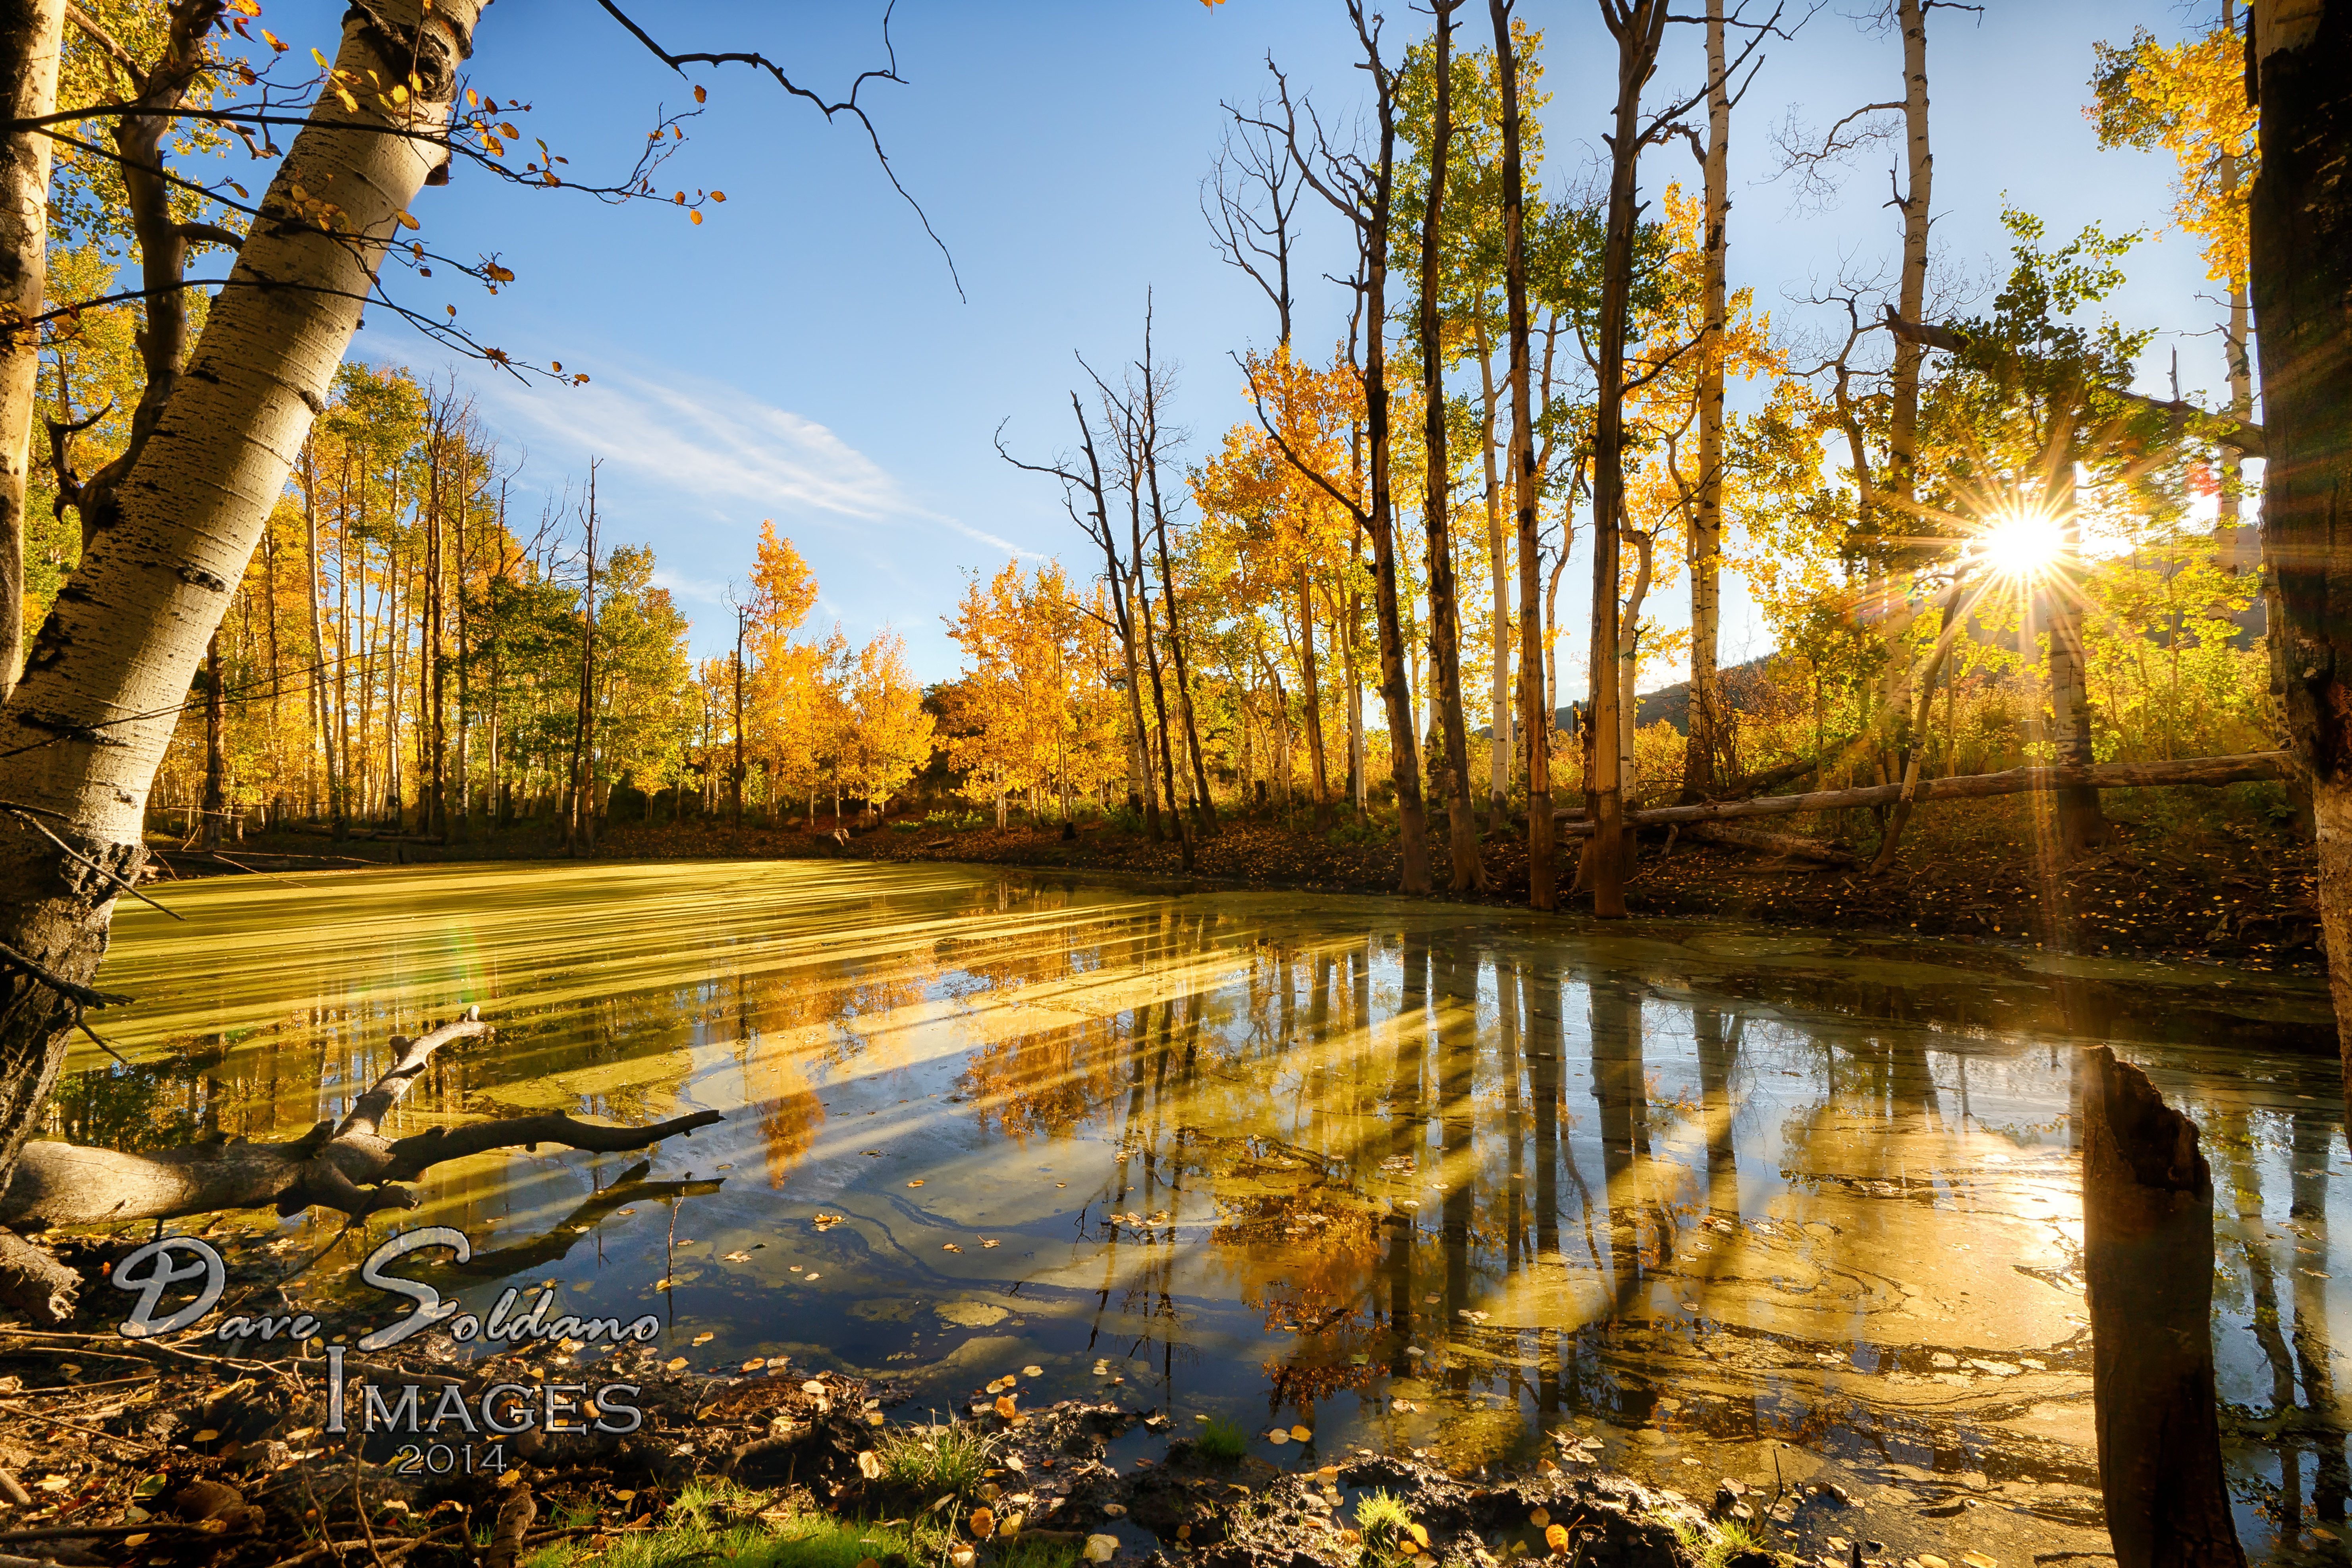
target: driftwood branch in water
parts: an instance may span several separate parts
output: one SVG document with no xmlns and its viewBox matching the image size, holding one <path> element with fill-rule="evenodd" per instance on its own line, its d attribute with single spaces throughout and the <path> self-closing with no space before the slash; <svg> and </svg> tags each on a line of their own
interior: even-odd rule
<svg viewBox="0 0 2352 1568">
<path fill-rule="evenodd" d="M 2286 778 L 2292 773 L 2292 754 L 2284 751 L 2155 762 L 2100 763 L 2090 766 L 2023 767 L 1989 774 L 1954 775 L 1920 782 L 1915 798 L 1921 801 L 1988 797 L 2052 791 L 2063 784 L 2105 789 L 2186 785 L 2210 786 Z M 1629 822 L 1637 826 L 1690 823 L 1892 805 L 1900 799 L 1903 784 L 1890 784 L 1790 795 L 1651 808 L 1629 813 Z M 1568 833 L 1590 834 L 1580 809 L 1556 813 Z"/>
<path fill-rule="evenodd" d="M 2119 1568 L 2243 1568 L 2221 1453 L 2210 1325 L 2213 1264 L 2212 1182 L 2195 1123 L 2167 1104 L 2146 1076 L 2101 1046 L 2083 1052 L 2076 1063 L 2084 1215 L 2084 1257 L 2093 1348 L 2093 1388 L 2098 1464 L 2111 1541 Z"/>
<path fill-rule="evenodd" d="M 644 1127 L 604 1127 L 553 1113 L 442 1128 L 394 1141 L 380 1136 L 380 1124 L 421 1074 L 434 1049 L 455 1039 L 488 1035 L 489 1027 L 469 1014 L 413 1040 L 396 1039 L 394 1062 L 339 1124 L 323 1121 L 297 1141 L 278 1143 L 211 1143 L 137 1153 L 51 1142 L 27 1143 L 0 1198 L 0 1224 L 19 1228 L 175 1218 L 236 1208 L 271 1207 L 285 1215 L 316 1205 L 355 1215 L 418 1205 L 416 1194 L 403 1186 L 436 1163 L 495 1149 L 545 1144 L 603 1152 L 634 1151 L 723 1120 L 709 1110 Z M 0 1274 L 8 1265 L 0 1249 Z"/>
</svg>

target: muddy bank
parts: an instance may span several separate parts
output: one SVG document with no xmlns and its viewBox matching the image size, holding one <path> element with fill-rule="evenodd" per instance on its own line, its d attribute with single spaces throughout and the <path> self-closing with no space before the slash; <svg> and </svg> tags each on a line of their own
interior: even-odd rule
<svg viewBox="0 0 2352 1568">
<path fill-rule="evenodd" d="M 1573 1433 L 1556 1433 L 1511 1463 L 1429 1450 L 1321 1455 L 1309 1433 L 1280 1464 L 1175 1432 L 1171 1416 L 1112 1397 L 1022 1410 L 1016 1372 L 977 1388 L 956 1417 L 905 1424 L 892 1385 L 772 1362 L 707 1373 L 664 1351 L 549 1347 L 545 1353 L 468 1359 L 445 1338 L 369 1361 L 345 1392 L 346 1433 L 336 1434 L 323 1357 L 223 1358 L 201 1334 L 139 1345 L 85 1330 L 68 1336 L 0 1330 L 0 1398 L 12 1429 L 0 1443 L 0 1553 L 75 1568 L 129 1563 L 257 1568 L 346 1560 L 376 1564 L 549 1562 L 731 1526 L 804 1558 L 822 1563 L 846 1535 L 884 1568 L 926 1563 L 1059 1568 L 1082 1559 L 1227 1568 L 1397 1568 L 1409 1561 L 1481 1568 L 1525 1555 L 1601 1565 L 1854 1562 L 1870 1568 L 1928 1568 L 1962 1553 L 1948 1521 L 1863 1503 L 1827 1484 L 1696 1483 L 1695 1494 L 1652 1488 L 1598 1468 Z M 442 1430 L 363 1433 L 366 1392 L 519 1422 L 544 1386 L 620 1385 L 643 1422 L 627 1434 L 548 1434 L 540 1425 L 495 1439 L 445 1419 Z"/>
</svg>

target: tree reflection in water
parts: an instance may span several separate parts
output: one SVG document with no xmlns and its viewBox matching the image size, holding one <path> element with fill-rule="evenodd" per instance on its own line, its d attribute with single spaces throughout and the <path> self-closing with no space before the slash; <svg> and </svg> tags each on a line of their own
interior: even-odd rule
<svg viewBox="0 0 2352 1568">
<path fill-rule="evenodd" d="M 1592 1432 L 1614 1461 L 1670 1479 L 1769 1477 L 1780 1440 L 1855 1487 L 1981 1502 L 1970 1529 L 2004 1563 L 2094 1524 L 2069 1097 L 2074 1040 L 2119 1041 L 2213 1137 L 2229 1194 L 2219 1330 L 2225 1395 L 2240 1405 L 2235 1473 L 2281 1540 L 2342 1519 L 2350 1489 L 2326 1313 L 2336 1275 L 2326 1204 L 2337 1127 L 2326 1060 L 2278 1050 L 2326 1027 L 2325 994 L 2294 982 L 2126 965 L 2059 983 L 2032 953 L 1696 926 L 1606 929 L 1433 903 L 1150 890 L 992 871 L 830 864 L 424 869 L 258 893 L 236 885 L 184 889 L 189 931 L 126 910 L 106 984 L 151 999 L 115 1025 L 140 1067 L 78 1061 L 57 1094 L 53 1134 L 125 1145 L 299 1132 L 379 1071 L 387 1036 L 474 1000 L 500 1030 L 494 1045 L 446 1053 L 402 1110 L 403 1131 L 527 1106 L 636 1121 L 689 1102 L 730 1117 L 637 1171 L 587 1154 L 499 1154 L 436 1173 L 410 1222 L 467 1226 L 502 1278 L 593 1266 L 600 1297 L 670 1301 L 686 1349 L 879 1368 L 910 1378 L 969 1343 L 990 1369 L 1048 1364 L 1046 1394 L 1090 1390 L 1097 1356 L 1138 1401 L 1311 1426 L 1318 1442 L 1418 1445 L 1468 1465 L 1538 1431 Z M 2044 1536 L 2001 1550 L 2002 1519 Z"/>
</svg>

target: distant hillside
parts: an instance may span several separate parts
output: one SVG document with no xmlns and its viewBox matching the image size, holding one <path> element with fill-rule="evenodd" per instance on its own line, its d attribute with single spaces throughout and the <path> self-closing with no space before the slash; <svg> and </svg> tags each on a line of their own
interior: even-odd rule
<svg viewBox="0 0 2352 1568">
<path fill-rule="evenodd" d="M 1635 724 L 1643 728 L 1664 719 L 1680 733 L 1686 733 L 1690 685 L 1685 681 L 1639 696 Z M 1579 727 L 1586 703 L 1578 702 L 1558 709 L 1554 719 L 1560 729 Z M 1771 656 L 1767 655 L 1722 670 L 1724 676 L 1761 670 Z M 1729 705 L 1736 711 L 1744 708 L 1738 693 L 1747 683 L 1735 681 Z M 1491 728 L 1482 727 L 1475 732 L 1482 739 L 1491 737 Z"/>
</svg>

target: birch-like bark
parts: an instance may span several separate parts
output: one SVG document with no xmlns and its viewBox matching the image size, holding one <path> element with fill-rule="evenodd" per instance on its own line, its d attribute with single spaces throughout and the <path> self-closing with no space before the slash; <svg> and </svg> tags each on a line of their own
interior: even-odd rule
<svg viewBox="0 0 2352 1568">
<path fill-rule="evenodd" d="M 1903 253 L 1898 285 L 1899 306 L 1904 321 L 1921 320 L 1929 254 L 1933 168 L 1930 144 L 1925 14 L 1930 0 L 1896 0 L 1896 19 L 1903 44 L 1906 159 L 1906 188 L 1896 205 L 1903 217 Z M 1924 353 L 1922 346 L 1898 338 L 1891 382 L 1887 464 L 1881 490 L 1892 506 L 1892 516 L 1883 510 L 1871 523 L 1879 531 L 1910 534 L 1910 508 L 1916 499 L 1916 437 Z M 1908 710 L 1909 661 L 1898 647 L 1891 649 L 1885 674 L 1885 723 L 1896 723 Z M 1905 598 L 1883 548 L 1872 555 L 1880 575 L 1881 613 L 1894 612 Z"/>
<path fill-rule="evenodd" d="M 1549 776 L 1552 712 L 1548 695 L 1548 639 L 1538 603 L 1538 478 L 1535 446 L 1525 212 L 1523 142 L 1516 44 L 1510 26 L 1511 0 L 1488 0 L 1497 60 L 1504 146 L 1503 202 L 1509 365 L 1507 378 L 1514 426 L 1508 462 L 1516 524 L 1520 605 L 1518 728 L 1526 742 L 1530 908 L 1544 911 L 1558 907 L 1558 877 Z M 1496 597 L 1498 646 L 1507 624 L 1504 597 L 1498 586 Z M 1496 710 L 1503 707 L 1501 656 L 1497 653 Z"/>
<path fill-rule="evenodd" d="M 352 110 L 326 93 L 283 162 L 183 378 L 117 493 L 117 506 L 35 639 L 20 688 L 0 715 L 0 795 L 71 844 L 77 861 L 16 814 L 0 822 L 0 939 L 13 953 L 0 984 L 0 1177 L 39 1119 L 104 948 L 117 879 L 136 874 L 145 802 L 196 666 L 247 563 L 313 416 L 323 408 L 386 240 L 439 157 L 430 139 L 445 128 L 457 66 L 468 54 L 478 0 L 386 0 L 347 19 L 335 65 L 352 81 L 409 81 L 400 107 L 366 91 Z M 338 229 L 327 233 L 296 204 L 294 186 L 339 209 Z"/>
<path fill-rule="evenodd" d="M 1498 818 L 1507 807 L 1514 737 L 1508 698 L 1508 679 L 1510 665 L 1509 580 L 1504 566 L 1507 554 L 1503 522 L 1502 479 L 1496 439 L 1499 401 L 1507 388 L 1497 386 L 1493 374 L 1492 349 L 1482 317 L 1476 329 L 1476 351 L 1481 376 L 1482 409 L 1481 430 L 1486 484 L 1485 496 L 1491 576 L 1489 700 L 1489 811 Z M 1516 452 L 1520 432 L 1515 425 L 1512 434 L 1512 450 Z M 1506 191 L 1505 208 L 1509 213 L 1512 196 Z"/>
<path fill-rule="evenodd" d="M 1704 298 L 1705 327 L 1699 351 L 1697 491 L 1686 544 L 1690 595 L 1691 639 L 1683 791 L 1685 799 L 1701 798 L 1714 786 L 1720 717 L 1717 676 L 1720 595 L 1727 264 L 1728 97 L 1725 57 L 1725 0 L 1706 0 L 1709 134 L 1704 163 L 1706 209 Z"/>
<path fill-rule="evenodd" d="M 1432 0 L 1436 20 L 1433 72 L 1434 97 L 1428 186 L 1422 229 L 1419 320 L 1423 389 L 1426 489 L 1423 500 L 1428 572 L 1429 632 L 1448 799 L 1450 887 L 1454 893 L 1485 889 L 1486 881 L 1471 802 L 1467 739 L 1459 664 L 1459 609 L 1452 556 L 1443 342 L 1439 315 L 1440 237 L 1452 132 L 1451 51 L 1454 11 L 1462 0 Z"/>
<path fill-rule="evenodd" d="M 46 290 L 47 203 L 53 142 L 47 134 L 26 130 L 0 138 L 0 702 L 5 702 L 16 685 L 24 659 L 23 597 L 26 503 L 32 419 L 38 398 L 39 345 L 36 330 L 13 326 L 40 313 Z M 0 117 L 22 122 L 54 111 L 66 0 L 18 0 L 0 31 Z"/>
<path fill-rule="evenodd" d="M 2344 521 L 2352 514 L 2352 169 L 2343 151 L 2352 141 L 2352 76 L 2342 66 L 2352 54 L 2352 0 L 2254 0 L 2249 58 L 2258 92 L 2261 159 L 2250 202 L 2251 279 L 2264 402 L 2264 552 L 2276 593 L 2270 636 L 2279 644 L 2285 712 L 2298 760 L 2309 772 L 2317 844 L 2318 900 L 2346 1075 L 2347 1105 L 2352 1105 L 2352 557 Z"/>
<path fill-rule="evenodd" d="M 1589 817 L 1595 825 L 1579 881 L 1592 890 L 1596 916 L 1622 919 L 1627 912 L 1623 895 L 1626 809 L 1621 777 L 1619 594 L 1624 505 L 1624 366 L 1638 205 L 1635 176 L 1641 145 L 1640 100 L 1643 88 L 1653 72 L 1668 13 L 1664 0 L 1634 0 L 1622 16 L 1608 17 L 1619 48 L 1618 93 L 1610 137 L 1611 168 L 1604 235 L 1594 448 L 1590 741 L 1586 786 Z"/>
</svg>

